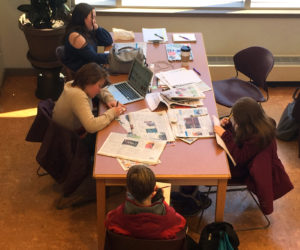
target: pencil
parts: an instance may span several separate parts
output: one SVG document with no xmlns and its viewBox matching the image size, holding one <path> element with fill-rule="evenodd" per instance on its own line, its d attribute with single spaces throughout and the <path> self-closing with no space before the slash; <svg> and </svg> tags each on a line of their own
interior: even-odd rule
<svg viewBox="0 0 300 250">
<path fill-rule="evenodd" d="M 178 36 L 184 39 L 189 41 L 190 39 L 181 35 Z"/>
<path fill-rule="evenodd" d="M 164 39 L 164 37 L 155 33 L 154 35 L 162 39 Z"/>
<path fill-rule="evenodd" d="M 232 111 L 228 117 L 229 120 L 233 115 L 233 112 Z"/>
</svg>

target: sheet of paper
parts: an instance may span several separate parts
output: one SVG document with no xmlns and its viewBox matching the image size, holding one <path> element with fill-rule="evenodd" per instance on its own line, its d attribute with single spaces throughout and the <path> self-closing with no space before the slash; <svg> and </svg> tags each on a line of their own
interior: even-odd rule
<svg viewBox="0 0 300 250">
<path fill-rule="evenodd" d="M 143 38 L 144 42 L 150 43 L 155 42 L 162 42 L 164 43 L 168 41 L 168 38 L 167 33 L 165 28 L 142 28 Z"/>
<path fill-rule="evenodd" d="M 173 33 L 173 42 L 194 42 L 196 41 L 196 37 L 194 33 Z"/>
<path fill-rule="evenodd" d="M 156 183 L 157 187 L 162 189 L 163 195 L 167 204 L 170 205 L 170 201 L 171 187 L 171 183 L 157 182 Z"/>
<path fill-rule="evenodd" d="M 188 70 L 184 68 L 181 68 L 177 69 L 163 72 L 161 72 L 155 76 L 167 83 L 167 85 L 171 87 L 175 87 L 179 85 L 184 85 L 192 83 L 198 83 L 202 81 L 198 75 L 192 70 Z"/>
<path fill-rule="evenodd" d="M 229 151 L 226 145 L 222 139 L 218 134 L 215 134 L 216 138 L 217 144 L 222 147 L 227 154 L 230 158 L 232 162 L 234 165 L 235 167 L 236 165 L 236 163 Z M 213 115 L 212 118 L 213 120 L 213 124 L 219 126 L 220 126 L 220 121 L 217 117 Z"/>
<path fill-rule="evenodd" d="M 159 158 L 166 145 L 166 141 L 146 139 L 138 137 L 132 137 L 126 134 L 111 132 L 97 153 L 98 154 L 108 156 L 135 161 L 151 164 L 156 164 L 159 162 Z"/>
</svg>

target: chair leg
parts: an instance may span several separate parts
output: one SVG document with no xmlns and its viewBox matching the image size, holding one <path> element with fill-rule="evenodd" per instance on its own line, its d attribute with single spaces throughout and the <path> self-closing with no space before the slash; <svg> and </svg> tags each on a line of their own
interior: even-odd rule
<svg viewBox="0 0 300 250">
<path fill-rule="evenodd" d="M 255 202 L 260 211 L 264 217 L 266 222 L 265 225 L 256 227 L 251 227 L 243 229 L 235 229 L 235 231 L 249 231 L 254 230 L 265 229 L 269 227 L 271 223 L 268 217 L 263 213 L 258 201 L 257 200 L 251 191 L 248 190 L 247 187 L 244 187 L 240 188 L 232 188 L 227 190 L 227 192 L 242 191 L 248 191 Z M 205 192 L 209 195 L 211 193 L 216 193 L 216 191 L 211 191 L 211 185 L 209 188 L 209 191 Z M 199 222 L 198 225 L 199 227 Z M 201 218 L 202 220 L 202 217 Z"/>
<path fill-rule="evenodd" d="M 36 172 L 37 172 L 37 175 L 41 177 L 42 176 L 48 175 L 48 173 L 44 171 L 42 173 L 42 170 L 41 166 L 39 166 Z"/>
</svg>

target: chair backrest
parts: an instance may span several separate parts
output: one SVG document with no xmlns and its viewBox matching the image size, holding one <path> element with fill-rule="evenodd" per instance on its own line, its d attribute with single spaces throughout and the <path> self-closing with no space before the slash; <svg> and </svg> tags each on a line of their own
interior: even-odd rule
<svg viewBox="0 0 300 250">
<path fill-rule="evenodd" d="M 233 58 L 236 70 L 242 73 L 250 78 L 252 83 L 262 88 L 267 91 L 266 79 L 273 67 L 274 63 L 274 58 L 271 52 L 263 47 L 253 46 L 240 51 L 236 54 L 235 54 Z"/>
<path fill-rule="evenodd" d="M 66 78 L 65 80 L 68 81 L 73 80 L 75 75 L 75 72 L 73 71 L 68 67 L 65 64 L 66 57 L 65 56 L 65 46 L 61 45 L 56 48 L 56 56 L 59 61 L 60 61 L 63 66 L 63 67 L 62 71 Z"/>
<path fill-rule="evenodd" d="M 39 102 L 38 106 L 37 115 L 31 127 L 28 132 L 27 136 L 26 137 L 26 141 L 35 142 L 42 142 L 45 133 L 49 125 L 50 121 L 52 117 L 52 111 L 54 107 L 54 103 L 52 99 L 46 99 L 48 100 L 43 100 Z"/>
<path fill-rule="evenodd" d="M 184 235 L 180 238 L 176 239 L 164 240 L 155 240 L 143 239 L 139 239 L 118 234 L 115 233 L 111 231 L 107 230 L 106 233 L 105 246 L 104 250 L 121 250 L 119 249 L 126 250 L 184 250 L 185 248 L 185 235 Z"/>
</svg>

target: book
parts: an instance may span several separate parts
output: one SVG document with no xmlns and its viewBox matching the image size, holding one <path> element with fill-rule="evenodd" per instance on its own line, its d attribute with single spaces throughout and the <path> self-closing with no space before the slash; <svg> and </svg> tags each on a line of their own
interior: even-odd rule
<svg viewBox="0 0 300 250">
<path fill-rule="evenodd" d="M 170 43 L 165 45 L 166 47 L 166 49 L 168 61 L 181 61 L 181 47 L 183 46 L 187 46 L 191 47 L 190 44 L 176 43 L 178 44 Z M 191 49 L 190 56 L 190 61 L 194 60 L 193 59 L 193 54 Z"/>
<path fill-rule="evenodd" d="M 173 33 L 173 42 L 196 42 L 196 37 L 194 33 Z"/>
<path fill-rule="evenodd" d="M 217 144 L 222 147 L 227 154 L 231 160 L 234 166 L 236 166 L 236 163 L 234 159 L 230 153 L 225 143 L 222 139 L 218 134 L 215 134 L 216 138 Z M 220 122 L 218 118 L 217 117 L 213 115 L 212 117 L 213 121 L 214 126 L 215 125 L 220 126 Z"/>
<path fill-rule="evenodd" d="M 157 187 L 162 189 L 163 195 L 167 204 L 170 205 L 170 201 L 171 187 L 171 183 L 157 182 L 156 181 L 156 185 Z"/>
</svg>

